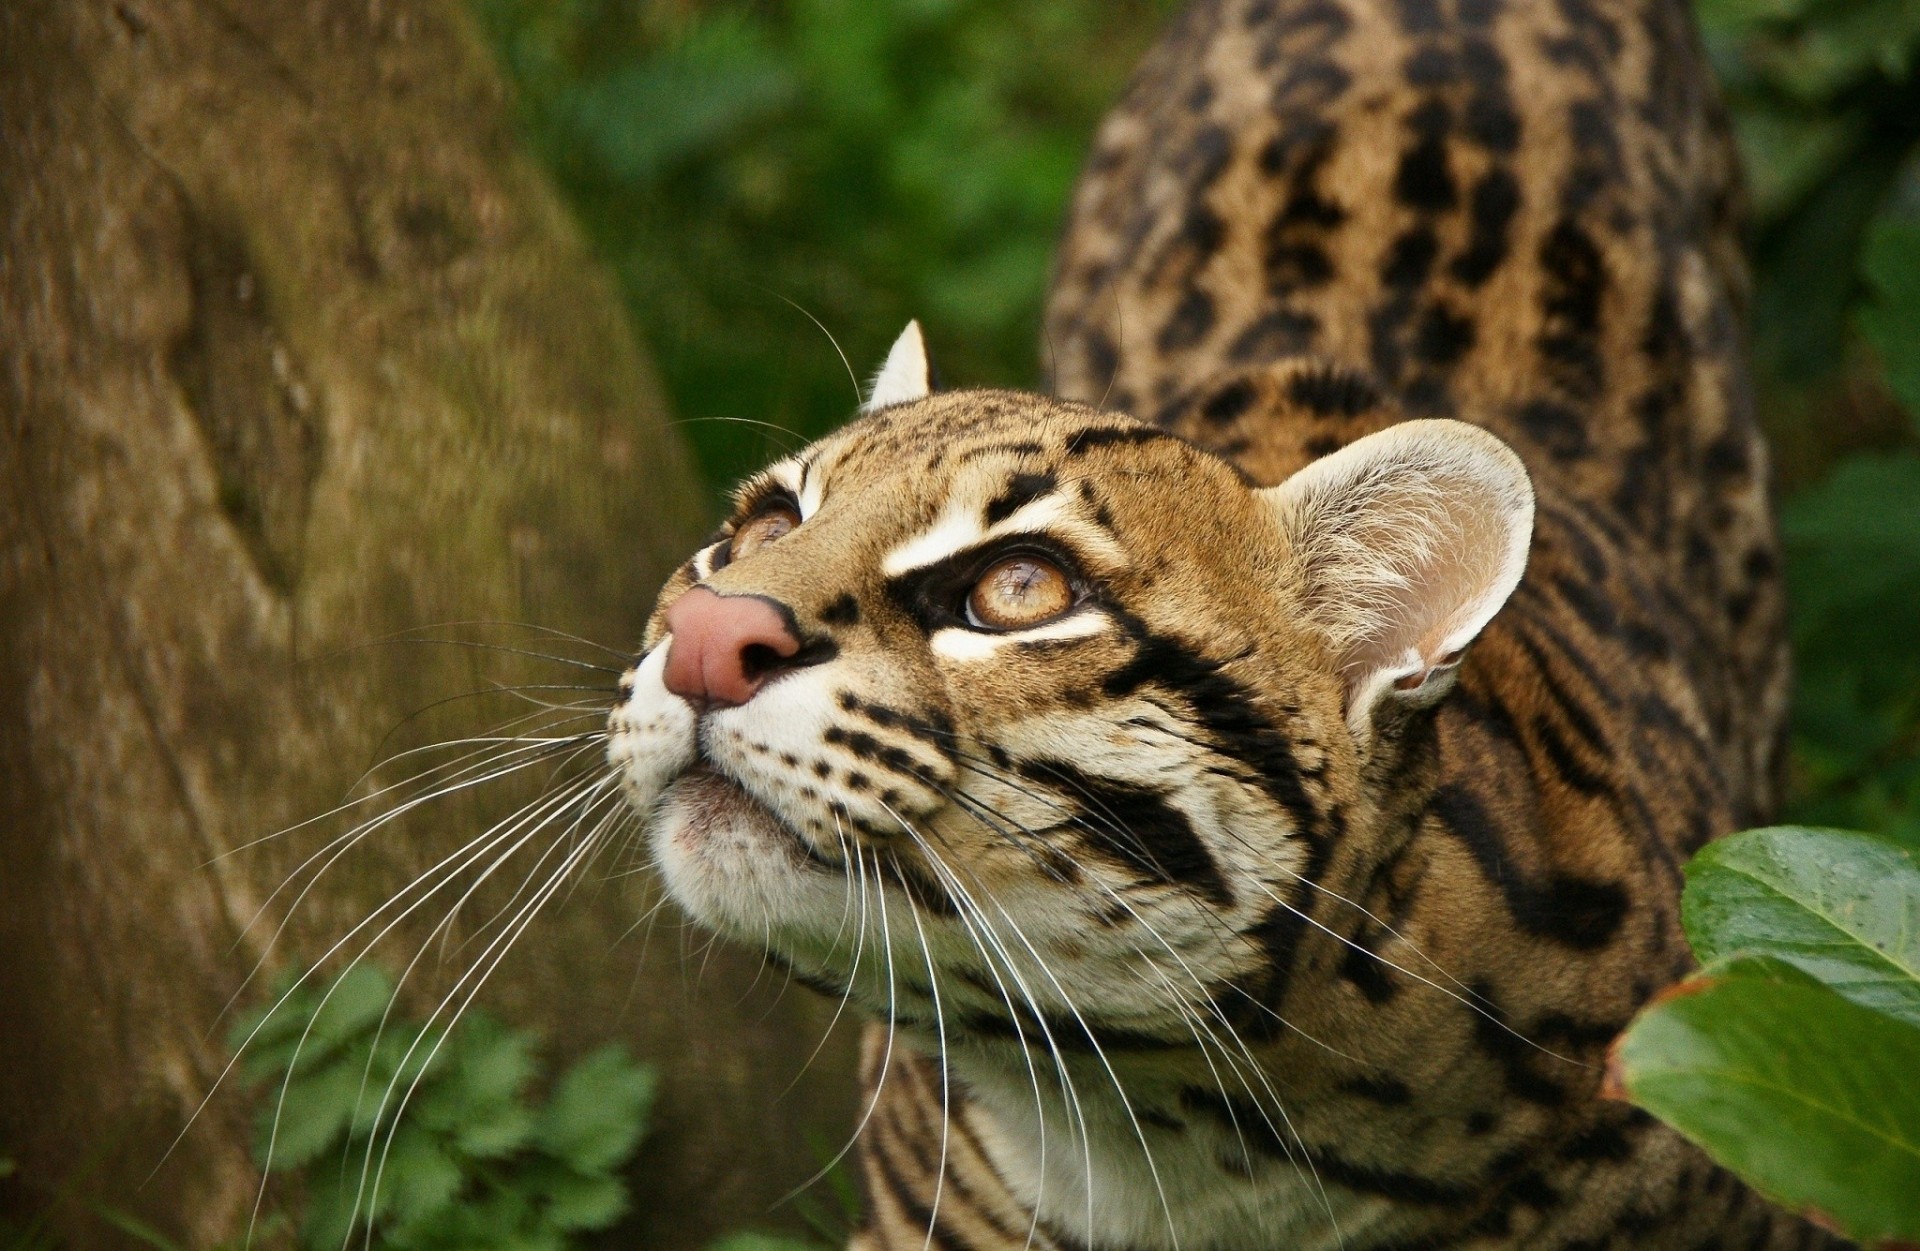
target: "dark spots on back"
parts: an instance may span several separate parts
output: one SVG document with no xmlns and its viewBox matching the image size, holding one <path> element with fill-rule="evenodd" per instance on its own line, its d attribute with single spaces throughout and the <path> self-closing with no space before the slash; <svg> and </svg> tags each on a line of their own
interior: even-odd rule
<svg viewBox="0 0 1920 1251">
<path fill-rule="evenodd" d="M 1470 236 L 1466 247 L 1452 262 L 1450 267 L 1455 277 L 1470 287 L 1481 285 L 1498 269 L 1508 253 L 1508 230 L 1520 206 L 1521 193 L 1518 181 L 1508 169 L 1498 167 L 1486 172 L 1474 185 L 1469 195 Z"/>
<path fill-rule="evenodd" d="M 1517 415 L 1522 428 L 1547 451 L 1557 459 L 1572 460 L 1587 456 L 1592 452 L 1582 413 L 1567 405 L 1548 400 L 1534 400 L 1523 405 Z"/>
<path fill-rule="evenodd" d="M 1458 189 L 1448 161 L 1446 139 L 1452 123 L 1450 110 L 1443 101 L 1430 100 L 1417 107 L 1406 121 L 1417 137 L 1414 145 L 1402 155 L 1394 178 L 1393 193 L 1398 203 L 1417 212 L 1435 214 L 1451 210 L 1458 203 Z"/>
<path fill-rule="evenodd" d="M 1303 353 L 1311 348 L 1320 327 L 1319 319 L 1311 313 L 1287 309 L 1278 309 L 1263 314 L 1243 330 L 1229 349 L 1229 357 L 1238 362 L 1266 361 Z"/>
<path fill-rule="evenodd" d="M 1447 85 L 1455 80 L 1459 73 L 1459 66 L 1456 58 L 1450 50 L 1437 44 L 1422 44 L 1404 61 L 1403 72 L 1409 84 L 1419 88 L 1429 88 Z"/>
<path fill-rule="evenodd" d="M 1519 146 L 1521 122 L 1511 103 L 1504 95 L 1482 94 L 1469 98 L 1464 113 L 1463 128 L 1468 137 L 1485 149 L 1504 154 L 1513 153 Z"/>
<path fill-rule="evenodd" d="M 1194 890 L 1222 909 L 1233 906 L 1234 895 L 1212 856 L 1185 815 L 1159 790 L 1084 772 L 1063 761 L 1037 760 L 1022 763 L 1020 773 L 1057 789 L 1064 801 L 1080 810 L 1073 824 L 1096 848 L 1156 880 Z"/>
<path fill-rule="evenodd" d="M 1109 384 L 1118 371 L 1118 352 L 1112 340 L 1103 332 L 1089 329 L 1082 340 L 1089 370 L 1094 378 Z"/>
<path fill-rule="evenodd" d="M 1498 1125 L 1498 1118 L 1496 1114 L 1486 1111 L 1477 1111 L 1469 1114 L 1464 1123 L 1465 1132 L 1470 1136 L 1482 1136 L 1492 1131 Z"/>
<path fill-rule="evenodd" d="M 1539 257 L 1543 278 L 1541 309 L 1544 327 L 1536 342 L 1549 374 L 1569 396 L 1585 399 L 1599 395 L 1604 377 L 1598 341 L 1603 296 L 1607 285 L 1607 272 L 1599 250 L 1585 230 L 1572 219 L 1562 218 L 1540 244 Z"/>
<path fill-rule="evenodd" d="M 1203 419 L 1210 424 L 1218 426 L 1232 425 L 1251 407 L 1258 393 L 1249 381 L 1243 379 L 1235 381 L 1217 392 L 1203 404 L 1200 411 Z"/>
<path fill-rule="evenodd" d="M 1209 256 L 1218 249 L 1225 235 L 1225 225 L 1219 216 L 1203 205 L 1195 205 L 1188 210 L 1179 232 L 1179 241 L 1203 256 Z"/>
<path fill-rule="evenodd" d="M 1427 280 L 1438 253 L 1438 241 L 1431 227 L 1422 225 L 1411 228 L 1397 236 L 1388 250 L 1381 269 L 1381 280 L 1387 287 L 1399 290 L 1409 290 L 1419 287 Z"/>
<path fill-rule="evenodd" d="M 823 623 L 834 626 L 850 626 L 859 622 L 860 614 L 858 602 L 851 593 L 842 593 L 821 610 L 819 616 Z"/>
<path fill-rule="evenodd" d="M 1370 410 L 1380 403 L 1380 395 L 1368 379 L 1359 373 L 1332 367 L 1301 370 L 1287 382 L 1287 396 L 1293 402 L 1322 418 L 1338 417 L 1349 418 Z"/>
<path fill-rule="evenodd" d="M 1436 303 L 1428 308 L 1419 320 L 1414 333 L 1413 351 L 1416 358 L 1429 365 L 1446 366 L 1454 364 L 1472 347 L 1475 340 L 1475 328 L 1471 317 L 1456 313 L 1443 304 Z"/>
<path fill-rule="evenodd" d="M 1057 486 L 1057 479 L 1052 472 L 1014 474 L 1002 492 L 987 504 L 984 511 L 985 524 L 990 527 L 1003 521 L 1024 506 L 1053 492 Z"/>
<path fill-rule="evenodd" d="M 1162 327 L 1156 341 L 1161 352 L 1172 352 L 1189 348 L 1200 342 L 1213 328 L 1217 316 L 1213 298 L 1198 288 L 1187 291 L 1167 321 Z"/>
<path fill-rule="evenodd" d="M 1746 478 L 1751 470 L 1751 444 L 1740 432 L 1730 431 L 1710 443 L 1705 450 L 1703 468 L 1707 475 L 1721 480 Z"/>
<path fill-rule="evenodd" d="M 1437 33 L 1444 29 L 1445 19 L 1438 0 L 1393 0 L 1392 11 L 1396 20 L 1404 32 L 1411 35 Z"/>
<path fill-rule="evenodd" d="M 1324 248 L 1318 242 L 1269 237 L 1266 259 L 1266 272 L 1268 291 L 1275 296 L 1285 296 L 1323 286 L 1334 277 L 1334 267 Z"/>
</svg>

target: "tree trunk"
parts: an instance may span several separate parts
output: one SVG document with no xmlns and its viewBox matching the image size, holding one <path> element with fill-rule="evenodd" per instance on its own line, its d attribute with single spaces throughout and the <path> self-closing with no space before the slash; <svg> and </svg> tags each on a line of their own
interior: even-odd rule
<svg viewBox="0 0 1920 1251">
<path fill-rule="evenodd" d="M 436 622 L 534 622 L 628 649 L 662 576 L 690 546 L 703 505 L 609 287 L 512 135 L 499 81 L 455 8 L 415 0 L 9 0 L 0 7 L 0 995 L 0 1151 L 21 1165 L 0 1196 L 16 1218 L 50 1206 L 68 1247 L 127 1245 L 87 1205 L 127 1211 L 196 1249 L 239 1233 L 255 1200 L 248 1101 L 232 1078 L 169 1155 L 162 1155 L 226 1065 L 227 1002 L 260 956 L 283 968 L 311 961 L 395 891 L 530 792 L 484 786 L 371 836 L 319 881 L 269 952 L 290 873 L 343 827 L 320 825 L 248 845 L 333 807 L 383 749 L 476 732 L 476 715 L 407 718 L 508 670 L 485 651 L 373 641 Z M 847 1132 L 846 1052 L 836 1045 L 801 1092 L 779 1098 L 818 1038 L 825 1012 L 723 951 L 696 978 L 679 967 L 685 944 L 627 936 L 655 899 L 645 877 L 601 872 L 542 916 L 480 1003 L 543 1032 L 557 1061 L 614 1037 L 663 1069 L 663 1106 L 639 1169 L 637 1245 L 692 1248 L 725 1226 L 753 1222 L 813 1165 L 805 1139 Z M 445 906 L 432 905 L 375 953 L 392 969 L 419 950 Z M 606 673 L 553 665 L 541 682 L 612 684 Z M 435 630 L 545 651 L 532 635 Z M 427 957 L 463 969 L 463 928 Z"/>
</svg>

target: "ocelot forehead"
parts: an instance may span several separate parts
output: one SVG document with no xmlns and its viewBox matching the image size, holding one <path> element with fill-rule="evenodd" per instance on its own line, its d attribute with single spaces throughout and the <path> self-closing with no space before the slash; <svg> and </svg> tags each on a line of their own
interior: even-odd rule
<svg viewBox="0 0 1920 1251">
<path fill-rule="evenodd" d="M 792 493 L 809 519 L 818 510 L 860 514 L 862 556 L 878 559 L 875 571 L 889 576 L 1006 534 L 1050 532 L 1105 572 L 1188 541 L 1210 546 L 1246 512 L 1246 484 L 1228 464 L 1168 433 L 1123 415 L 1022 393 L 955 392 L 867 416 L 769 471 L 772 478 Z"/>
</svg>

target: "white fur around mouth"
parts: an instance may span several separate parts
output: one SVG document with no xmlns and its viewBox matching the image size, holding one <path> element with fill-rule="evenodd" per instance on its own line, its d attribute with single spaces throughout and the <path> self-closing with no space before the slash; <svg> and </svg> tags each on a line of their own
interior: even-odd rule
<svg viewBox="0 0 1920 1251">
<path fill-rule="evenodd" d="M 844 908 L 845 871 L 818 858 L 802 837 L 735 781 L 702 762 L 676 776 L 665 788 L 649 822 L 649 841 L 672 894 L 695 919 L 714 929 L 764 945 L 783 936 L 792 942 L 820 928 L 822 917 L 837 919 Z"/>
<path fill-rule="evenodd" d="M 764 850 L 785 849 L 798 861 L 804 859 L 837 871 L 838 867 L 821 860 L 796 832 L 731 778 L 705 762 L 694 765 L 670 783 L 661 798 L 661 821 L 671 827 L 661 832 L 693 853 L 702 845 L 717 840 L 730 840 L 743 846 L 757 846 Z"/>
</svg>

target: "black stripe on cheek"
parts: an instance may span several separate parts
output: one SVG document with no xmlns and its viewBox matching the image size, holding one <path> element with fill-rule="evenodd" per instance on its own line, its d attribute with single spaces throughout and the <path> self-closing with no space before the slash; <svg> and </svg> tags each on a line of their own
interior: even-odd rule
<svg viewBox="0 0 1920 1251">
<path fill-rule="evenodd" d="M 1081 815 L 1074 823 L 1097 848 L 1157 880 L 1195 890 L 1213 903 L 1227 909 L 1235 903 L 1233 893 L 1212 856 L 1186 816 L 1157 790 L 1111 779 L 1092 776 L 1064 762 L 1040 760 L 1020 764 L 1023 775 L 1063 789 L 1064 796 L 1081 806 Z"/>
<path fill-rule="evenodd" d="M 986 505 L 984 516 L 986 525 L 991 528 L 1028 504 L 1053 492 L 1057 486 L 1057 479 L 1052 472 L 1015 474 L 1001 493 Z"/>
<path fill-rule="evenodd" d="M 1123 698 L 1150 684 L 1171 691 L 1186 700 L 1196 720 L 1210 733 L 1221 753 L 1240 761 L 1257 772 L 1262 789 L 1284 810 L 1293 823 L 1293 833 L 1307 842 L 1310 852 L 1306 875 L 1317 879 L 1326 851 L 1322 818 L 1306 792 L 1301 770 L 1288 737 L 1261 713 L 1248 690 L 1223 671 L 1221 665 L 1176 639 L 1150 634 L 1138 619 L 1115 613 L 1138 641 L 1135 658 L 1105 679 L 1104 692 L 1111 698 Z"/>
</svg>

